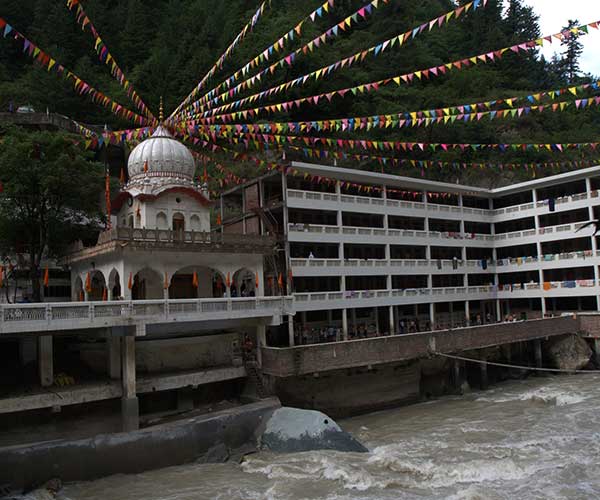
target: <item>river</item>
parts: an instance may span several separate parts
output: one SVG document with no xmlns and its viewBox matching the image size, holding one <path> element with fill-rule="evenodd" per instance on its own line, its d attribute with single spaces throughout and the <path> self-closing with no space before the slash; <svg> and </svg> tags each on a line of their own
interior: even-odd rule
<svg viewBox="0 0 600 500">
<path fill-rule="evenodd" d="M 60 500 L 188 500 L 211 499 L 335 500 L 356 499 L 372 500 L 403 499 L 577 499 L 600 498 L 600 375 L 583 375 L 570 377 L 536 378 L 504 384 L 493 389 L 368 415 L 341 421 L 340 425 L 352 433 L 372 451 L 367 454 L 346 454 L 334 452 L 317 452 L 289 455 L 258 454 L 248 457 L 243 464 L 181 466 L 132 476 L 116 476 L 92 482 L 69 485 L 61 493 Z"/>
</svg>

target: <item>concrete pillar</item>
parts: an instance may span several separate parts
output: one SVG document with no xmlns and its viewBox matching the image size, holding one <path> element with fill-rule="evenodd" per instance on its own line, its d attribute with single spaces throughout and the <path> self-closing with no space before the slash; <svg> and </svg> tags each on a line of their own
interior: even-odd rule
<svg viewBox="0 0 600 500">
<path fill-rule="evenodd" d="M 597 366 L 600 366 L 600 339 L 596 338 L 595 337 L 592 341 L 594 355 L 594 359 Z"/>
<path fill-rule="evenodd" d="M 348 320 L 347 309 L 343 309 L 342 312 L 342 331 L 343 339 L 344 341 L 348 340 L 349 335 L 348 334 Z"/>
<path fill-rule="evenodd" d="M 375 319 L 376 335 L 379 336 L 380 334 L 379 320 L 378 307 L 375 307 L 374 310 L 375 315 Z"/>
<path fill-rule="evenodd" d="M 356 309 L 351 309 L 351 315 L 352 323 L 355 334 L 356 334 L 357 330 L 357 322 Z"/>
<path fill-rule="evenodd" d="M 121 337 L 109 336 L 106 339 L 107 363 L 107 369 L 109 377 L 114 380 L 119 380 L 121 377 Z"/>
<path fill-rule="evenodd" d="M 534 340 L 533 343 L 534 352 L 535 360 L 535 364 L 536 368 L 541 368 L 542 366 L 542 349 L 541 340 Z"/>
<path fill-rule="evenodd" d="M 389 306 L 389 334 L 391 335 L 395 335 L 396 329 L 395 327 L 396 323 L 395 321 L 394 306 Z"/>
<path fill-rule="evenodd" d="M 430 317 L 431 329 L 434 330 L 436 329 L 435 324 L 435 305 L 434 303 L 430 303 L 429 308 L 430 309 L 429 313 Z"/>
<path fill-rule="evenodd" d="M 122 396 L 121 403 L 123 432 L 129 432 L 139 429 L 139 404 L 136 391 L 136 371 L 135 348 L 135 336 L 122 336 L 121 359 L 122 385 Z"/>
<path fill-rule="evenodd" d="M 37 361 L 38 355 L 38 340 L 34 337 L 25 337 L 20 339 L 19 344 L 19 357 L 20 365 L 24 367 L 29 364 Z"/>
<path fill-rule="evenodd" d="M 488 380 L 488 365 L 485 363 L 481 363 L 480 366 L 480 386 L 481 390 L 487 390 L 489 385 Z"/>
<path fill-rule="evenodd" d="M 192 387 L 185 387 L 177 390 L 177 400 L 176 402 L 177 406 L 177 410 L 181 412 L 185 412 L 194 410 L 194 392 Z"/>
<path fill-rule="evenodd" d="M 466 301 L 465 302 L 465 316 L 466 326 L 470 326 L 470 304 L 468 300 Z"/>
<path fill-rule="evenodd" d="M 266 341 L 266 325 L 258 325 L 256 328 L 256 342 L 257 346 L 256 353 L 257 363 L 259 367 L 262 367 L 262 350 L 261 352 L 262 347 L 266 347 L 267 342 Z"/>
<path fill-rule="evenodd" d="M 41 387 L 49 387 L 53 385 L 54 379 L 53 354 L 53 336 L 41 336 L 38 340 L 38 370 Z"/>
<path fill-rule="evenodd" d="M 293 316 L 289 315 L 288 318 L 288 332 L 289 346 L 294 348 L 295 344 L 294 331 L 294 327 Z"/>
<path fill-rule="evenodd" d="M 496 299 L 496 317 L 498 322 L 501 322 L 503 319 L 502 315 L 501 304 L 499 299 Z"/>
</svg>

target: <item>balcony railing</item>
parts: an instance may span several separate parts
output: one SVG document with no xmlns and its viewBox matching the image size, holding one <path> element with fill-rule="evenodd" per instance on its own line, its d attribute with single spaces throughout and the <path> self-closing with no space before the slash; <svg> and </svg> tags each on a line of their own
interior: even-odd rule
<svg viewBox="0 0 600 500">
<path fill-rule="evenodd" d="M 480 209 L 468 207 L 461 207 L 418 202 L 403 201 L 359 196 L 339 195 L 332 193 L 324 193 L 295 190 L 288 190 L 288 197 L 295 199 L 302 199 L 314 201 L 320 201 L 369 206 L 385 206 L 395 208 L 401 208 L 445 214 L 449 213 L 478 215 L 490 218 L 500 215 L 510 214 L 512 215 L 537 209 L 547 207 L 549 202 L 545 200 L 497 209 Z M 597 189 L 589 193 L 579 193 L 568 196 L 556 198 L 554 203 L 558 206 L 565 204 L 599 197 L 600 193 Z"/>
<path fill-rule="evenodd" d="M 0 334 L 63 330 L 74 330 L 115 326 L 128 326 L 138 324 L 156 324 L 168 322 L 205 321 L 229 319 L 245 319 L 251 317 L 264 317 L 287 314 L 293 311 L 293 297 L 249 297 L 247 298 L 161 300 L 135 301 L 51 303 L 0 305 Z"/>
</svg>

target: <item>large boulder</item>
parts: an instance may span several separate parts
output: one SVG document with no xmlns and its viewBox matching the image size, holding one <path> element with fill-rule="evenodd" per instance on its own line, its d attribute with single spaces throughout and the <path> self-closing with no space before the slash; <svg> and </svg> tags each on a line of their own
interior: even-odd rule
<svg viewBox="0 0 600 500">
<path fill-rule="evenodd" d="M 559 369 L 568 371 L 579 370 L 585 367 L 589 363 L 593 353 L 586 341 L 580 337 L 575 335 L 568 336 L 550 339 L 546 345 L 545 350 L 551 364 Z"/>
<path fill-rule="evenodd" d="M 328 416 L 320 412 L 284 407 L 276 410 L 264 425 L 260 441 L 263 448 L 280 453 L 290 453 L 320 450 L 334 450 L 344 452 L 369 452 L 366 448 L 348 433 L 344 431 Z"/>
</svg>

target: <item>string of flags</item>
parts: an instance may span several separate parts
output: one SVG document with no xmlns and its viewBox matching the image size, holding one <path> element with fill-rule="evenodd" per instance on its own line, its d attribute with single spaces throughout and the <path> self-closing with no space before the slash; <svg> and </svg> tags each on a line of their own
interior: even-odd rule
<svg viewBox="0 0 600 500">
<path fill-rule="evenodd" d="M 188 117 L 203 118 L 208 125 L 217 121 L 230 122 L 240 119 L 256 118 L 263 112 L 273 113 L 280 112 L 289 112 L 305 104 L 318 105 L 321 100 L 331 102 L 335 96 L 344 97 L 348 95 L 357 96 L 379 91 L 384 87 L 392 83 L 400 86 L 412 83 L 417 80 L 429 80 L 446 75 L 452 71 L 460 71 L 479 64 L 485 64 L 499 60 L 508 52 L 517 53 L 526 52 L 551 42 L 555 39 L 562 40 L 576 34 L 580 36 L 588 33 L 590 28 L 598 29 L 600 20 L 552 35 L 517 44 L 494 51 L 488 52 L 432 67 L 376 81 L 274 104 L 268 104 L 248 109 L 239 109 L 245 106 L 254 104 L 264 99 L 303 85 L 310 80 L 310 74 L 305 75 L 258 93 L 201 113 L 189 113 Z M 317 80 L 321 79 L 328 73 L 321 73 Z M 339 61 L 331 66 L 336 67 Z"/>
<path fill-rule="evenodd" d="M 197 86 L 176 109 L 171 116 L 175 115 L 175 114 L 195 97 L 204 87 L 207 81 L 214 76 L 218 69 L 222 69 L 224 62 L 230 57 L 233 52 L 245 38 L 253 29 L 259 21 L 266 10 L 271 7 L 272 0 L 264 0 L 261 4 L 251 19 L 219 58 L 202 79 Z"/>
<path fill-rule="evenodd" d="M 273 54 L 283 50 L 286 44 L 296 38 L 301 36 L 303 27 L 309 21 L 314 23 L 317 18 L 321 18 L 325 13 L 329 13 L 330 9 L 334 7 L 335 0 L 326 0 L 323 4 L 313 11 L 296 25 L 296 26 L 287 32 L 274 43 L 268 47 L 256 56 L 239 71 L 244 75 L 265 61 L 269 61 Z M 180 109 L 191 101 L 198 93 L 202 89 L 201 82 L 170 116 L 170 119 L 178 113 Z"/>
<path fill-rule="evenodd" d="M 83 31 L 89 26 L 92 35 L 95 41 L 95 49 L 100 61 L 110 67 L 111 73 L 127 93 L 128 96 L 140 111 L 152 121 L 156 121 L 156 119 L 127 79 L 109 50 L 105 43 L 100 36 L 94 25 L 87 15 L 79 0 L 67 0 L 67 6 L 71 11 L 75 10 L 76 18 L 77 22 L 81 27 Z"/>
<path fill-rule="evenodd" d="M 379 5 L 379 0 L 373 0 L 344 19 L 299 48 L 282 57 L 277 61 L 249 78 L 243 81 L 233 88 L 230 87 L 242 76 L 241 70 L 207 93 L 200 99 L 189 105 L 196 111 L 204 111 L 204 106 L 210 108 L 219 103 L 225 102 L 241 92 L 249 89 L 261 82 L 266 77 L 273 74 L 279 68 L 292 67 L 299 56 L 311 53 L 325 45 L 327 41 L 336 37 L 359 25 L 361 21 L 366 21 Z M 381 0 L 387 4 L 391 0 Z"/>
<path fill-rule="evenodd" d="M 377 56 L 385 51 L 396 47 L 400 48 L 407 42 L 414 39 L 422 33 L 431 31 L 435 27 L 441 27 L 447 24 L 452 20 L 457 20 L 465 13 L 486 6 L 488 0 L 474 0 L 415 28 L 395 36 L 369 48 L 358 52 L 337 62 L 314 71 L 306 75 L 308 80 L 312 78 L 317 80 L 323 75 L 329 75 L 341 69 L 349 68 L 355 64 L 363 61 L 369 56 Z M 292 66 L 296 56 L 304 50 L 313 50 L 310 45 L 313 41 L 282 59 L 273 65 L 265 69 L 253 77 L 243 82 L 228 92 L 216 95 L 207 94 L 206 98 L 192 104 L 194 112 L 198 113 L 210 109 L 219 104 L 223 104 L 241 92 L 253 87 L 257 83 L 262 81 L 262 77 L 273 73 L 277 67 Z M 320 40 L 321 44 L 330 37 L 337 36 L 341 31 L 331 29 L 316 40 Z M 359 14 L 355 14 L 348 19 L 359 18 Z M 362 14 L 362 18 L 367 18 Z"/>
<path fill-rule="evenodd" d="M 60 76 L 71 82 L 76 92 L 81 95 L 89 96 L 93 102 L 104 107 L 117 116 L 131 121 L 141 126 L 145 124 L 147 119 L 131 111 L 104 94 L 90 85 L 74 73 L 59 63 L 50 55 L 24 36 L 12 26 L 0 17 L 0 33 L 2 33 L 4 38 L 10 37 L 23 45 L 23 52 L 36 61 L 49 72 L 54 72 Z"/>
</svg>

